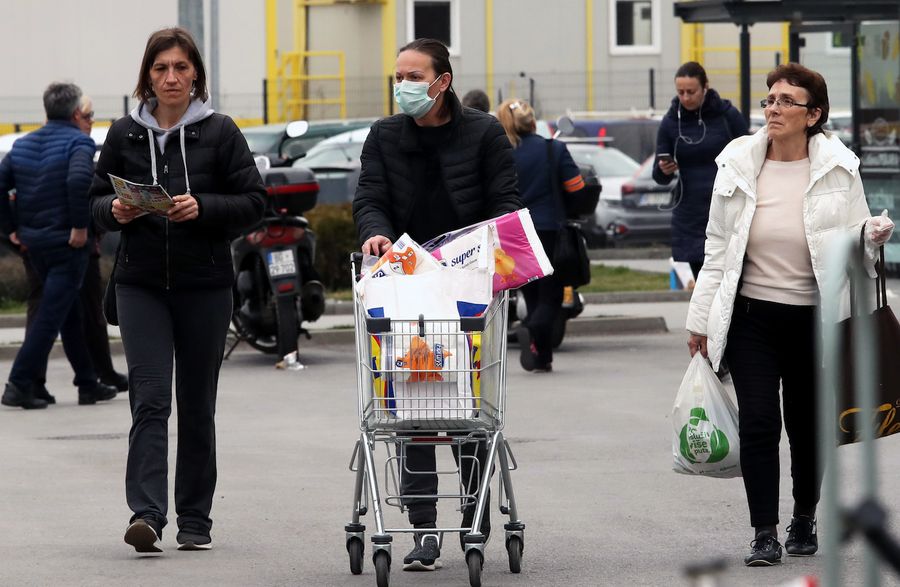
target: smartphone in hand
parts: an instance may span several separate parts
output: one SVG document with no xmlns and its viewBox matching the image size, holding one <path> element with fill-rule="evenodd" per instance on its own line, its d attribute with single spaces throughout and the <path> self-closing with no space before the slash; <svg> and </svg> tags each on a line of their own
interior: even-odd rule
<svg viewBox="0 0 900 587">
<path fill-rule="evenodd" d="M 667 153 L 660 153 L 656 155 L 660 162 L 670 163 L 674 163 L 674 160 L 671 154 Z"/>
</svg>

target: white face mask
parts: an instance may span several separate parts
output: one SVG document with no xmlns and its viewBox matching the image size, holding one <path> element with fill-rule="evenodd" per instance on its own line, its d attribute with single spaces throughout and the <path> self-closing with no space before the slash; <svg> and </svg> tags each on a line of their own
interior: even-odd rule
<svg viewBox="0 0 900 587">
<path fill-rule="evenodd" d="M 407 80 L 394 84 L 394 97 L 402 112 L 416 119 L 423 117 L 430 111 L 435 102 L 436 98 L 429 97 L 428 92 L 431 86 L 438 82 L 443 77 L 439 75 L 433 82 L 415 82 Z"/>
</svg>

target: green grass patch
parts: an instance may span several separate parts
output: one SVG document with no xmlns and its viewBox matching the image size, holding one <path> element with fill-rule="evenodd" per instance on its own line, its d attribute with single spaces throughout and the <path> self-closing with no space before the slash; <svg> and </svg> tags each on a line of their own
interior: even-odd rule
<svg viewBox="0 0 900 587">
<path fill-rule="evenodd" d="M 0 299 L 0 314 L 25 314 L 27 307 L 24 302 L 6 299 Z"/>
<path fill-rule="evenodd" d="M 586 286 L 579 288 L 581 293 L 597 293 L 669 290 L 669 275 L 665 274 L 631 270 L 625 267 L 612 267 L 600 264 L 591 264 L 591 282 Z"/>
</svg>

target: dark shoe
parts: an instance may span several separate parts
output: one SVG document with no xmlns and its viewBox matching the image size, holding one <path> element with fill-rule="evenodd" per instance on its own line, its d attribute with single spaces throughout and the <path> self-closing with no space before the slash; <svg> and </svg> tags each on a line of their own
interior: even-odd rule
<svg viewBox="0 0 900 587">
<path fill-rule="evenodd" d="M 521 324 L 516 330 L 518 340 L 520 349 L 520 365 L 527 371 L 533 371 L 535 368 L 537 357 L 536 349 L 531 339 L 528 329 Z"/>
<path fill-rule="evenodd" d="M 116 388 L 112 386 L 98 382 L 92 386 L 79 386 L 78 391 L 78 405 L 92 405 L 99 401 L 105 401 L 115 398 L 118 392 Z"/>
<path fill-rule="evenodd" d="M 134 547 L 136 552 L 141 553 L 157 553 L 162 552 L 161 543 L 161 531 L 157 528 L 158 524 L 153 520 L 148 518 L 136 518 L 128 527 L 124 536 L 124 541 L 128 544 Z"/>
<path fill-rule="evenodd" d="M 440 559 L 440 550 L 436 534 L 414 534 L 416 544 L 414 548 L 403 560 L 403 571 L 433 571 L 442 566 Z"/>
<path fill-rule="evenodd" d="M 744 560 L 746 566 L 772 566 L 781 563 L 783 552 L 782 547 L 774 536 L 768 533 L 762 533 L 757 535 L 756 539 L 751 542 L 751 553 Z"/>
<path fill-rule="evenodd" d="M 792 517 L 792 523 L 787 527 L 788 535 L 785 544 L 785 549 L 789 556 L 812 556 L 817 552 L 818 548 L 816 520 L 808 516 L 799 515 Z"/>
<path fill-rule="evenodd" d="M 491 532 L 490 507 L 491 503 L 489 491 L 487 498 L 481 524 L 481 533 L 485 538 L 485 544 L 488 542 Z M 475 510 L 474 504 L 463 509 L 463 514 L 461 527 L 466 528 L 471 527 L 473 522 Z M 461 549 L 465 552 L 465 543 L 464 539 L 467 533 L 460 533 L 459 537 Z"/>
<path fill-rule="evenodd" d="M 210 550 L 212 547 L 210 534 L 208 529 L 198 524 L 192 523 L 186 523 L 179 529 L 176 539 L 179 545 L 177 549 L 183 551 L 206 550 Z"/>
<path fill-rule="evenodd" d="M 547 363 L 545 364 L 536 364 L 534 370 L 535 373 L 547 373 L 552 372 L 552 363 Z"/>
<path fill-rule="evenodd" d="M 27 392 L 22 390 L 13 383 L 7 383 L 4 392 L 0 401 L 3 405 L 11 407 L 20 407 L 24 409 L 42 409 L 46 408 L 48 404 L 45 400 L 36 398 L 29 388 Z"/>
<path fill-rule="evenodd" d="M 56 400 L 54 396 L 50 394 L 47 389 L 45 384 L 35 384 L 33 387 L 33 393 L 35 398 L 43 400 L 48 404 L 55 404 Z"/>
<path fill-rule="evenodd" d="M 100 382 L 106 385 L 115 387 L 120 392 L 128 391 L 129 387 L 128 377 L 125 375 L 114 371 L 112 374 L 100 377 Z"/>
</svg>

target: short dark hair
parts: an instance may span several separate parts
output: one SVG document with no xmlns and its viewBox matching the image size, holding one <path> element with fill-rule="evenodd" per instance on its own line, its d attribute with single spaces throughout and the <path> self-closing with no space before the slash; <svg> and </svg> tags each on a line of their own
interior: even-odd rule
<svg viewBox="0 0 900 587">
<path fill-rule="evenodd" d="M 446 91 L 455 93 L 452 86 L 453 74 L 452 68 L 449 57 L 449 50 L 441 41 L 430 38 L 420 38 L 414 40 L 400 48 L 397 53 L 398 55 L 405 51 L 416 51 L 427 55 L 431 58 L 432 66 L 438 76 L 446 73 L 450 73 L 451 81 Z M 442 116 L 448 113 L 450 106 L 447 100 L 445 100 L 440 113 Z"/>
<path fill-rule="evenodd" d="M 79 107 L 82 94 L 82 90 L 76 85 L 72 83 L 51 83 L 46 89 L 43 95 L 43 102 L 47 120 L 70 120 Z"/>
<path fill-rule="evenodd" d="M 487 94 L 483 91 L 479 89 L 474 89 L 466 93 L 462 99 L 462 105 L 468 107 L 476 109 L 486 113 L 490 111 L 490 100 Z"/>
<path fill-rule="evenodd" d="M 823 131 L 822 127 L 827 122 L 830 108 L 826 82 L 821 74 L 797 63 L 787 63 L 778 66 L 767 74 L 766 84 L 769 89 L 777 82 L 783 80 L 793 86 L 805 89 L 809 93 L 808 110 L 819 109 L 821 114 L 817 122 L 806 130 L 808 138 Z"/>
<path fill-rule="evenodd" d="M 148 39 L 142 61 L 137 84 L 133 96 L 141 101 L 145 101 L 155 96 L 150 81 L 149 72 L 158 54 L 176 46 L 180 47 L 187 55 L 189 60 L 197 72 L 197 77 L 194 83 L 194 96 L 205 102 L 208 98 L 206 74 L 201 54 L 190 32 L 181 27 L 173 27 L 159 30 L 151 34 Z"/>
<path fill-rule="evenodd" d="M 708 78 L 705 69 L 697 62 L 691 61 L 683 64 L 678 68 L 675 74 L 675 78 L 682 77 L 689 77 L 698 79 L 702 87 L 708 87 Z"/>
</svg>

